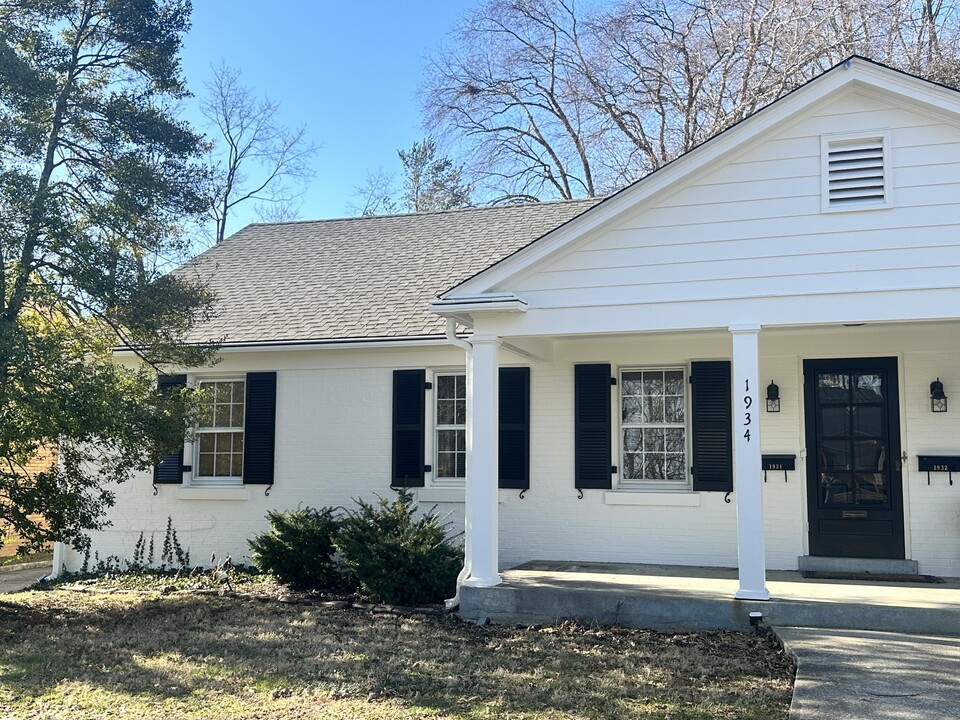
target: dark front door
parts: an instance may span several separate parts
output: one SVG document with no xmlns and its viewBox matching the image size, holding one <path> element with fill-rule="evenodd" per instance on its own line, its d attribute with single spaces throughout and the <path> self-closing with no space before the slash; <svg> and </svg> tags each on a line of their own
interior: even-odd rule
<svg viewBox="0 0 960 720">
<path fill-rule="evenodd" d="M 806 427 L 808 508 L 811 555 L 874 558 L 904 558 L 904 551 L 897 367 L 897 358 L 861 358 L 832 360 L 808 360 L 804 362 L 804 384 Z"/>
</svg>

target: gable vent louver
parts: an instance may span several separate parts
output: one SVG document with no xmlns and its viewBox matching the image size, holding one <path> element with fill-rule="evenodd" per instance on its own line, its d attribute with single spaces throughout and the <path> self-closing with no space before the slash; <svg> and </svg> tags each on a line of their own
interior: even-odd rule
<svg viewBox="0 0 960 720">
<path fill-rule="evenodd" d="M 887 200 L 883 137 L 836 143 L 830 143 L 828 148 L 827 169 L 827 189 L 829 207 L 841 207 L 868 204 L 884 204 Z"/>
</svg>

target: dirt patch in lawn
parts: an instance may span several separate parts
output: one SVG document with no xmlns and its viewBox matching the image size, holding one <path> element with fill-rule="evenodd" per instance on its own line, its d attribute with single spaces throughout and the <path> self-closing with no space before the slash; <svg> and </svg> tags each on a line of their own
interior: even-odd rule
<svg viewBox="0 0 960 720">
<path fill-rule="evenodd" d="M 787 718 L 794 668 L 773 640 L 760 636 L 723 632 L 664 634 L 630 629 L 586 629 L 573 625 L 528 629 L 464 624 L 454 617 L 397 616 L 314 605 L 296 605 L 212 596 L 155 592 L 92 594 L 57 589 L 4 596 L 0 603 L 0 716 L 7 718 L 246 718 L 290 720 L 305 718 L 589 718 L 754 719 Z"/>
</svg>

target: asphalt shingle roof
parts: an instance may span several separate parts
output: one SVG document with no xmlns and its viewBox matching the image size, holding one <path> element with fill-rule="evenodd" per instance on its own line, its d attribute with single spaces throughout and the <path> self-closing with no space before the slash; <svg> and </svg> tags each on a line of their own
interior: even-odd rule
<svg viewBox="0 0 960 720">
<path fill-rule="evenodd" d="M 181 267 L 175 272 L 197 276 L 217 294 L 216 317 L 193 331 L 187 341 L 202 342 L 223 336 L 226 344 L 299 342 L 442 335 L 444 321 L 428 310 L 428 303 L 438 294 L 528 244 L 596 204 L 598 199 L 590 199 L 429 213 L 286 223 L 250 225 Z"/>
</svg>

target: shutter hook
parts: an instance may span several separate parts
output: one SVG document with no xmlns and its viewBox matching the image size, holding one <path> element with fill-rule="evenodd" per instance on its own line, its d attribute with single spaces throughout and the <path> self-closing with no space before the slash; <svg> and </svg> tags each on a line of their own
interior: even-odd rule
<svg viewBox="0 0 960 720">
<path fill-rule="evenodd" d="M 272 488 L 272 484 L 265 489 L 264 495 L 267 497 L 271 496 L 270 495 L 270 491 Z"/>
<path fill-rule="evenodd" d="M 584 497 L 583 491 L 581 488 L 577 488 L 578 495 L 578 499 L 581 499 L 581 501 Z"/>
<path fill-rule="evenodd" d="M 157 483 L 153 483 L 153 496 L 157 496 L 158 494 L 158 488 L 156 484 Z"/>
<path fill-rule="evenodd" d="M 524 488 L 524 489 L 520 491 L 519 495 L 519 499 L 525 499 L 524 497 L 524 493 L 526 492 L 528 488 Z"/>
<path fill-rule="evenodd" d="M 727 492 L 724 497 L 724 502 L 728 504 L 731 503 L 730 496 L 732 494 L 731 492 Z"/>
</svg>

